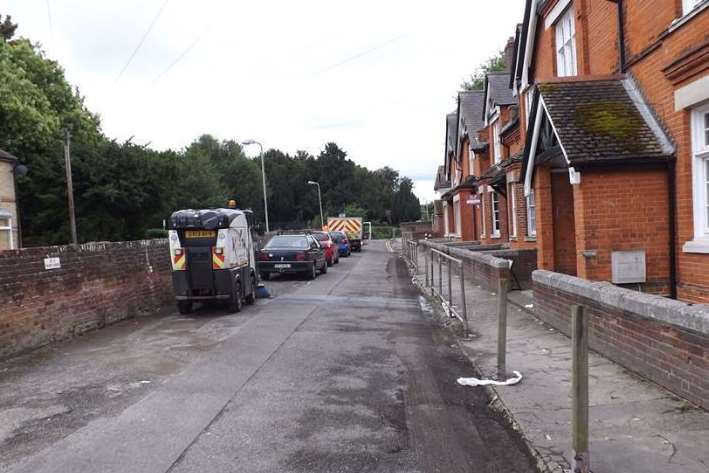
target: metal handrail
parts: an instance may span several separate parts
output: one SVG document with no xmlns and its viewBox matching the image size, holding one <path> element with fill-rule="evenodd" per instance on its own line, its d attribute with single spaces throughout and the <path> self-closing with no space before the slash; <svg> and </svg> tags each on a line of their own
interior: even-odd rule
<svg viewBox="0 0 709 473">
<path fill-rule="evenodd" d="M 432 293 L 447 304 L 451 314 L 463 322 L 465 328 L 466 336 L 469 332 L 469 328 L 465 291 L 464 263 L 462 259 L 456 258 L 434 248 L 430 248 L 429 256 L 426 259 L 426 287 L 430 285 Z M 458 264 L 459 270 L 459 276 L 461 299 L 461 308 L 462 314 L 457 311 L 453 304 L 452 269 L 452 263 Z M 448 291 L 448 300 L 443 293 L 442 264 L 443 259 L 447 261 Z M 434 267 L 434 255 L 437 255 L 438 267 L 438 289 L 436 291 Z M 429 268 L 430 270 L 430 280 L 429 277 Z"/>
</svg>

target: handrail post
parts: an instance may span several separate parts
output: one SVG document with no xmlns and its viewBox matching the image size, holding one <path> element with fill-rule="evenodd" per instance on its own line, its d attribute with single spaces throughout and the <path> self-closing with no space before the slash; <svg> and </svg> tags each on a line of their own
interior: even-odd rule
<svg viewBox="0 0 709 473">
<path fill-rule="evenodd" d="M 459 264 L 460 268 L 460 279 L 461 301 L 464 322 L 465 332 L 465 337 L 469 337 L 468 336 L 470 332 L 469 329 L 469 325 L 467 313 L 466 298 L 465 293 L 464 270 L 464 264 L 462 259 Z"/>
<path fill-rule="evenodd" d="M 447 259 L 448 292 L 448 297 L 449 305 L 452 309 L 453 306 L 452 289 L 452 263 L 450 259 Z"/>
<path fill-rule="evenodd" d="M 443 299 L 443 295 L 442 290 L 443 286 L 442 285 L 442 257 L 440 253 L 438 253 L 438 274 L 439 278 L 438 282 L 439 284 L 439 288 L 438 293 L 440 298 Z"/>
<path fill-rule="evenodd" d="M 498 280 L 498 288 L 497 292 L 498 306 L 497 310 L 498 314 L 498 375 L 499 379 L 504 379 L 507 377 L 506 360 L 506 347 L 507 325 L 507 293 L 509 282 L 506 278 L 500 277 Z"/>
<path fill-rule="evenodd" d="M 573 459 L 572 472 L 577 473 L 590 473 L 590 461 L 588 447 L 588 438 L 589 434 L 588 427 L 588 404 L 589 400 L 588 385 L 588 339 L 587 320 L 583 306 L 574 304 L 571 308 L 572 326 L 573 363 L 572 370 L 572 418 L 573 440 Z"/>
<path fill-rule="evenodd" d="M 428 287 L 429 285 L 429 274 L 428 257 L 424 249 L 424 253 L 425 273 L 425 287 Z"/>
</svg>

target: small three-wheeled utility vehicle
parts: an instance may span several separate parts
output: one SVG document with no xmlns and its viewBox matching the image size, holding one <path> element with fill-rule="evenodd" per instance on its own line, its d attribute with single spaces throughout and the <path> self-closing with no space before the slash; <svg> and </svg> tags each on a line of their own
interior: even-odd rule
<svg viewBox="0 0 709 473">
<path fill-rule="evenodd" d="M 169 241 L 174 291 L 180 313 L 185 314 L 192 312 L 194 302 L 219 301 L 225 303 L 230 312 L 239 312 L 244 302 L 251 305 L 255 302 L 257 286 L 255 264 L 254 241 L 252 233 L 253 217 L 250 210 L 224 209 L 190 210 L 175 211 L 170 218 Z"/>
</svg>

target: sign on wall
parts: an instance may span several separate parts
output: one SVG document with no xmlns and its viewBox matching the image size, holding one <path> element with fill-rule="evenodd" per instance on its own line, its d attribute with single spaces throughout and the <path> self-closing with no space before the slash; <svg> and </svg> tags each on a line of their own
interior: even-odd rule
<svg viewBox="0 0 709 473">
<path fill-rule="evenodd" d="M 61 269 L 61 265 L 60 258 L 58 257 L 49 257 L 44 259 L 44 264 L 45 270 Z"/>
</svg>

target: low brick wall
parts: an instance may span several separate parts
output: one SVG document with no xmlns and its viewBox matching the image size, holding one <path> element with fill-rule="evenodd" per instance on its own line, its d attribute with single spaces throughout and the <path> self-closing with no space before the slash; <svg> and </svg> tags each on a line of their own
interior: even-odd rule
<svg viewBox="0 0 709 473">
<path fill-rule="evenodd" d="M 489 253 L 496 257 L 512 261 L 511 274 L 512 274 L 511 289 L 522 289 L 524 290 L 532 288 L 532 274 L 537 268 L 537 249 L 502 249 L 498 251 L 493 251 Z"/>
<path fill-rule="evenodd" d="M 583 304 L 589 316 L 589 342 L 592 349 L 632 371 L 659 384 L 674 393 L 704 408 L 709 409 L 709 305 L 691 305 L 678 301 L 621 288 L 606 282 L 592 282 L 574 277 L 537 269 L 533 274 L 534 299 L 535 313 L 538 318 L 566 334 L 570 335 L 570 309 L 573 304 Z"/>
<path fill-rule="evenodd" d="M 155 313 L 173 305 L 169 254 L 167 240 L 147 240 L 133 242 L 93 243 L 76 246 L 46 247 L 0 252 L 0 359 L 26 351 L 128 318 Z M 61 269 L 45 269 L 44 259 L 48 257 L 59 257 Z"/>
<path fill-rule="evenodd" d="M 456 258 L 462 259 L 464 263 L 465 279 L 487 290 L 493 291 L 497 290 L 500 278 L 505 278 L 510 279 L 509 267 L 510 263 L 507 259 L 498 258 L 487 252 L 476 249 L 472 252 L 470 249 L 462 248 L 437 242 L 423 240 L 418 243 L 425 248 L 433 248 Z"/>
<path fill-rule="evenodd" d="M 444 240 L 418 241 L 425 246 L 433 248 L 455 257 L 465 259 L 465 265 L 466 279 L 488 290 L 497 290 L 500 277 L 507 278 L 510 282 L 510 290 L 530 289 L 532 285 L 532 273 L 536 268 L 536 249 L 528 250 L 524 249 L 510 250 L 501 245 L 482 245 L 478 242 L 448 242 Z"/>
</svg>

